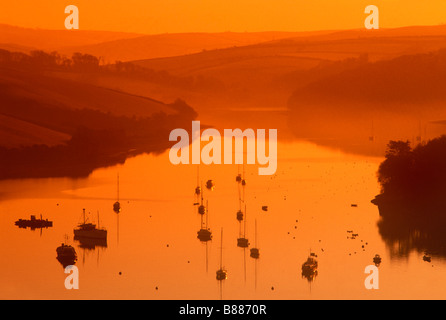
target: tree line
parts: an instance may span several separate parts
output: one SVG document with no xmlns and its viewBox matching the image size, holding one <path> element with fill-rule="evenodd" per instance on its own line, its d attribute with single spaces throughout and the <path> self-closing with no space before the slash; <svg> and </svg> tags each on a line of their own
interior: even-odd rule
<svg viewBox="0 0 446 320">
<path fill-rule="evenodd" d="M 104 64 L 104 59 L 90 54 L 76 52 L 72 54 L 71 58 L 61 54 L 55 51 L 51 52 L 47 52 L 40 50 L 34 50 L 29 52 L 29 54 L 22 52 L 12 52 L 4 49 L 0 49 L 0 65 L 4 66 L 17 68 L 35 72 L 52 71 L 60 70 L 67 71 L 89 73 L 97 73 L 115 75 L 138 79 L 168 86 L 191 90 L 201 90 L 205 89 L 220 90 L 224 88 L 224 84 L 214 78 L 204 77 L 200 75 L 194 76 L 175 76 L 164 70 L 155 70 L 143 67 L 131 62 L 127 62 L 117 61 L 113 64 Z"/>
</svg>

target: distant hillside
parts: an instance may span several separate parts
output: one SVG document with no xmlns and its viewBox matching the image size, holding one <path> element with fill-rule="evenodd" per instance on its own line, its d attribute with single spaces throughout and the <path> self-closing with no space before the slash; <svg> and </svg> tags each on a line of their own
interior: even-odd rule
<svg viewBox="0 0 446 320">
<path fill-rule="evenodd" d="M 77 30 L 55 30 L 37 29 L 25 28 L 2 24 L 0 24 L 0 47 L 4 49 L 11 49 L 20 47 L 25 48 L 30 48 L 49 51 L 53 51 L 65 46 L 82 46 L 121 39 L 127 39 L 140 36 L 139 34 L 120 32 L 97 31 Z"/>
<path fill-rule="evenodd" d="M 444 127 L 435 123 L 439 120 L 443 120 L 446 116 L 446 92 L 444 88 L 446 81 L 446 49 L 432 53 L 402 56 L 395 59 L 370 63 L 364 63 L 357 67 L 315 81 L 295 91 L 289 101 L 290 115 L 290 121 L 296 136 L 311 139 L 326 139 L 327 141 L 337 139 L 353 141 L 358 144 L 366 145 L 369 137 L 379 138 L 381 143 L 381 152 L 387 140 L 396 139 L 420 140 L 444 133 Z"/>
<path fill-rule="evenodd" d="M 446 26 L 436 27 L 418 27 L 377 30 L 359 30 L 343 31 L 320 34 L 303 34 L 298 37 L 291 37 L 263 43 L 217 50 L 212 50 L 189 55 L 134 61 L 137 65 L 153 70 L 164 70 L 174 75 L 187 76 L 203 76 L 212 77 L 230 84 L 233 88 L 236 84 L 241 83 L 245 86 L 259 82 L 273 86 L 278 83 L 281 87 L 286 86 L 290 87 L 299 85 L 298 81 L 293 81 L 293 75 L 304 70 L 327 66 L 327 64 L 348 59 L 361 59 L 369 62 L 393 59 L 402 55 L 432 52 L 446 47 Z"/>
<path fill-rule="evenodd" d="M 168 104 L 152 99 L 105 88 L 82 82 L 82 78 L 93 78 L 102 72 L 91 63 L 91 57 L 82 55 L 85 65 L 74 61 L 72 66 L 66 66 L 66 59 L 55 65 L 56 55 L 37 52 L 30 56 L 20 53 L 8 53 L 0 50 L 0 156 L 0 179 L 24 177 L 85 176 L 96 168 L 121 163 L 130 155 L 146 152 L 160 152 L 166 149 L 170 144 L 168 137 L 171 130 L 180 127 L 190 127 L 190 123 L 197 115 L 193 109 L 181 100 Z M 69 74 L 82 75 L 78 81 L 67 79 Z"/>
<path fill-rule="evenodd" d="M 103 57 L 107 63 L 115 63 L 115 61 L 127 61 L 168 57 L 188 55 L 208 50 L 222 49 L 233 47 L 238 47 L 261 43 L 285 38 L 307 36 L 310 34 L 324 34 L 327 32 L 315 32 L 311 33 L 293 32 L 247 32 L 243 33 L 227 32 L 222 33 L 197 33 L 146 35 L 134 38 L 125 39 L 121 39 L 90 45 L 62 47 L 57 51 L 69 55 L 75 52 L 81 52 Z"/>
<path fill-rule="evenodd" d="M 402 56 L 394 59 L 372 63 L 364 63 L 356 68 L 344 71 L 340 73 L 314 82 L 295 92 L 290 100 L 290 107 L 304 111 L 311 106 L 321 106 L 325 109 L 329 109 L 336 105 L 336 112 L 340 115 L 348 113 L 373 112 L 385 111 L 398 113 L 403 112 L 408 114 L 419 115 L 433 113 L 437 108 L 432 109 L 428 107 L 439 104 L 445 106 L 438 111 L 444 112 L 446 108 L 446 91 L 444 87 L 446 83 L 446 49 L 432 53 Z M 314 113 L 319 111 L 310 108 Z"/>
<path fill-rule="evenodd" d="M 375 59 L 386 57 L 391 58 L 405 50 L 418 50 L 420 46 L 414 46 L 413 42 L 422 37 L 434 49 L 438 49 L 438 42 L 434 40 L 439 37 L 446 37 L 446 26 L 416 26 L 393 29 L 382 29 L 370 31 L 363 29 L 338 31 L 334 30 L 329 30 L 309 32 L 252 32 L 238 33 L 234 32 L 214 33 L 195 33 L 173 34 L 145 35 L 134 38 L 120 39 L 88 45 L 78 46 L 60 47 L 57 51 L 69 55 L 75 52 L 81 52 L 103 57 L 108 64 L 117 61 L 127 61 L 182 56 L 212 50 L 246 46 L 271 43 L 273 47 L 278 48 L 274 44 L 288 45 L 291 43 L 307 45 L 306 49 L 300 48 L 297 50 L 313 57 L 328 59 L 322 54 L 331 52 L 336 54 L 328 58 L 330 60 L 349 57 L 353 54 L 360 54 L 364 52 L 364 42 L 368 39 L 376 37 L 381 38 L 404 38 L 409 37 L 408 41 L 395 40 L 392 46 L 396 51 L 389 48 Z M 350 41 L 344 44 L 342 40 L 363 39 L 359 43 L 360 47 L 343 50 Z M 342 47 L 336 53 L 330 46 L 332 41 L 339 41 Z M 379 52 L 379 48 L 369 51 L 371 59 L 373 51 Z M 277 54 L 284 54 L 283 48 L 278 50 Z M 290 53 L 293 57 L 297 52 L 295 51 Z M 375 41 L 369 45 L 375 45 Z M 424 53 L 426 48 L 422 49 Z"/>
</svg>

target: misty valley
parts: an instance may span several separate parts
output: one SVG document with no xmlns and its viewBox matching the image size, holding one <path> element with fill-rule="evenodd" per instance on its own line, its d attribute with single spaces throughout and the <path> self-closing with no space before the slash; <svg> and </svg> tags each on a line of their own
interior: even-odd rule
<svg viewBox="0 0 446 320">
<path fill-rule="evenodd" d="M 235 299 L 355 299 L 436 298 L 444 296 L 446 261 L 445 217 L 446 167 L 446 90 L 446 26 L 436 26 L 304 32 L 249 32 L 140 34 L 120 32 L 29 29 L 0 24 L 0 200 L 3 208 L 0 232 L 7 240 L 0 244 L 5 263 L 1 268 L 2 297 L 60 298 Z M 79 268 L 80 290 L 66 290 L 63 285 L 67 263 Z M 364 267 L 379 271 L 379 289 L 364 288 Z M 209 314 L 217 312 L 190 304 L 177 312 Z M 371 25 L 379 21 L 371 16 L 367 21 Z M 42 278 L 31 281 L 32 273 Z"/>
</svg>

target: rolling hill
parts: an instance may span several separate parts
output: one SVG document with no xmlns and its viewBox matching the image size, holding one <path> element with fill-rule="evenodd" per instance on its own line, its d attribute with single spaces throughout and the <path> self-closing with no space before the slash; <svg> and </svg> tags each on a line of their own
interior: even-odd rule
<svg viewBox="0 0 446 320">
<path fill-rule="evenodd" d="M 244 46 L 292 37 L 307 36 L 307 33 L 289 32 L 247 32 L 243 33 L 229 32 L 223 33 L 190 33 L 147 35 L 134 38 L 121 39 L 113 41 L 109 41 L 96 44 L 82 46 L 62 47 L 57 51 L 65 54 L 70 55 L 74 52 L 81 52 L 103 57 L 106 63 L 114 63 L 117 61 L 128 61 L 188 55 L 204 51 Z M 323 34 L 326 32 L 315 32 L 311 34 Z"/>
<path fill-rule="evenodd" d="M 121 39 L 125 39 L 134 38 L 140 36 L 139 34 L 120 32 L 97 31 L 79 30 L 55 30 L 37 29 L 25 28 L 3 24 L 0 24 L 0 47 L 7 50 L 14 49 L 16 52 L 19 47 L 23 51 L 35 50 L 56 51 L 61 47 L 70 46 L 84 46 L 93 44 Z"/>
<path fill-rule="evenodd" d="M 0 179 L 26 177 L 86 176 L 96 168 L 123 162 L 128 156 L 144 152 L 159 152 L 166 149 L 170 144 L 168 137 L 171 130 L 178 127 L 189 127 L 196 114 L 194 110 L 184 102 L 179 100 L 168 104 L 149 98 L 97 86 L 87 82 L 69 79 L 68 74 L 81 74 L 81 79 L 94 78 L 101 70 L 81 72 L 59 66 L 59 70 L 38 66 L 39 58 L 35 58 L 29 63 L 30 56 L 22 55 L 11 55 L 16 59 L 20 56 L 24 61 L 0 61 L 0 144 Z"/>
</svg>

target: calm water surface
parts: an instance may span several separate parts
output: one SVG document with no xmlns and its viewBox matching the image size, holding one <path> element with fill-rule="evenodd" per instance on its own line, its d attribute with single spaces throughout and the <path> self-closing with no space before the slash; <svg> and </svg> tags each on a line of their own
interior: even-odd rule
<svg viewBox="0 0 446 320">
<path fill-rule="evenodd" d="M 414 251 L 404 255 L 393 254 L 398 251 L 385 245 L 378 231 L 378 209 L 369 202 L 380 191 L 375 174 L 382 159 L 350 155 L 299 142 L 278 145 L 278 170 L 275 176 L 258 176 L 256 166 L 245 166 L 246 237 L 260 249 L 260 260 L 250 258 L 249 250 L 236 247 L 241 227 L 236 219 L 239 191 L 235 178 L 243 169 L 235 165 L 200 166 L 200 179 L 205 183 L 209 178 L 215 182 L 214 191 L 204 190 L 204 196 L 209 204 L 209 226 L 213 233 L 213 240 L 205 244 L 196 239 L 200 224 L 194 192 L 197 182 L 197 166 L 174 166 L 170 164 L 167 152 L 159 156 L 143 155 L 128 160 L 124 165 L 97 170 L 87 179 L 44 179 L 0 181 L 0 257 L 0 299 L 288 299 L 359 299 L 446 298 L 443 288 L 446 284 L 446 264 L 443 258 L 434 256 L 431 263 L 422 261 L 423 253 Z M 73 229 L 81 220 L 84 207 L 89 221 L 98 222 L 108 230 L 107 245 L 85 248 L 73 238 Z M 67 238 L 77 251 L 80 290 L 66 290 L 64 284 L 66 275 L 62 266 L 56 259 L 56 249 Z M 365 266 L 372 264 L 375 253 L 383 257 L 379 270 L 380 290 L 365 290 Z M 32 214 L 54 221 L 53 228 L 40 230 L 20 229 L 13 223 L 20 218 L 28 218 Z M 301 276 L 301 267 L 311 251 L 315 253 L 319 264 L 317 277 L 311 282 Z M 222 264 L 228 272 L 228 279 L 219 284 L 215 276 L 220 266 L 221 228 L 223 228 Z M 120 197 L 122 212 L 118 215 L 111 210 L 116 197 L 116 176 L 120 174 Z M 350 239 L 348 231 L 358 233 L 357 239 Z M 268 206 L 268 211 L 263 211 L 261 206 Z"/>
</svg>

